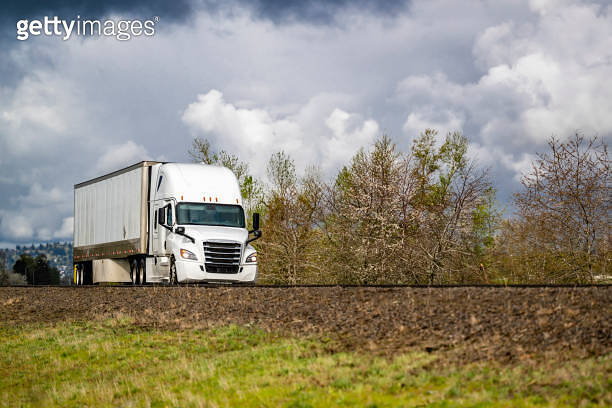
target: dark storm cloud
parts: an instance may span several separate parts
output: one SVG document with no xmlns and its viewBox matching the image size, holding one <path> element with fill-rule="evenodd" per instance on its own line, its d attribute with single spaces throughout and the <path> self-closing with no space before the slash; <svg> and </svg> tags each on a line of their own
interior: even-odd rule
<svg viewBox="0 0 612 408">
<path fill-rule="evenodd" d="M 30 0 L 12 0 L 5 3 L 2 7 L 2 18 L 6 20 L 13 20 L 35 18 L 46 15 L 55 15 L 62 16 L 67 18 L 77 14 L 83 17 L 99 18 L 113 13 L 126 14 L 135 14 L 141 16 L 155 15 L 173 20 L 181 20 L 190 15 L 193 10 L 193 2 L 189 0 L 175 0 L 171 2 L 163 0 L 125 0 L 95 1 L 77 0 L 73 1 L 67 0 L 34 1 Z"/>
<path fill-rule="evenodd" d="M 194 11 L 195 2 L 191 0 L 176 0 L 172 1 L 158 0 L 117 0 L 103 1 L 73 0 L 52 0 L 46 1 L 24 0 L 10 0 L 2 3 L 0 9 L 0 85 L 12 86 L 23 77 L 23 72 L 28 69 L 20 65 L 18 61 L 6 55 L 14 49 L 24 43 L 16 40 L 16 22 L 23 19 L 41 19 L 45 16 L 57 16 L 61 19 L 74 19 L 78 14 L 84 19 L 89 18 L 98 19 L 114 14 L 136 18 L 150 18 L 154 16 L 160 17 L 164 22 L 181 23 L 188 19 Z M 36 66 L 49 65 L 47 56 L 42 55 L 35 61 L 25 61 L 29 65 Z"/>
<path fill-rule="evenodd" d="M 253 2 L 245 1 L 241 2 L 253 8 L 257 17 L 270 20 L 276 23 L 281 23 L 289 21 L 298 21 L 309 22 L 317 24 L 326 24 L 334 22 L 334 17 L 337 12 L 344 9 L 351 8 L 362 12 L 366 11 L 376 14 L 387 15 L 391 15 L 400 11 L 405 8 L 407 1 L 403 0 L 384 1 L 366 0 L 355 1 L 341 0 L 330 1 L 322 0 L 309 0 L 305 1 L 295 0 L 260 0 Z"/>
<path fill-rule="evenodd" d="M 108 1 L 66 0 L 52 0 L 43 2 L 30 0 L 23 1 L 11 0 L 3 4 L 0 19 L 7 21 L 29 18 L 35 18 L 46 15 L 55 15 L 68 17 L 78 14 L 86 18 L 99 18 L 114 13 L 125 15 L 146 16 L 154 15 L 173 21 L 181 21 L 186 19 L 196 10 L 206 10 L 213 13 L 234 6 L 239 6 L 252 9 L 257 17 L 271 20 L 278 23 L 286 20 L 319 23 L 328 23 L 333 21 L 334 14 L 343 9 L 352 8 L 356 10 L 367 11 L 377 14 L 393 14 L 404 8 L 407 0 L 396 0 L 381 2 L 373 0 L 350 1 L 346 0 L 309 0 L 305 1 L 293 0 L 235 0 L 231 1 L 211 0 L 176 0 L 171 2 L 164 0 L 112 0 Z"/>
</svg>

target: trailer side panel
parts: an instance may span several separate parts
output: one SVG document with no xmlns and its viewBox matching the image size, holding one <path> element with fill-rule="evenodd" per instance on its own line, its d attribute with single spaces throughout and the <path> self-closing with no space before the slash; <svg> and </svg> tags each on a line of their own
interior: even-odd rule
<svg viewBox="0 0 612 408">
<path fill-rule="evenodd" d="M 79 262 L 96 259 L 115 258 L 122 258 L 139 254 L 146 254 L 147 248 L 148 192 L 148 167 L 153 163 L 149 162 L 143 162 L 119 172 L 84 183 L 75 186 L 74 251 L 75 261 Z"/>
</svg>

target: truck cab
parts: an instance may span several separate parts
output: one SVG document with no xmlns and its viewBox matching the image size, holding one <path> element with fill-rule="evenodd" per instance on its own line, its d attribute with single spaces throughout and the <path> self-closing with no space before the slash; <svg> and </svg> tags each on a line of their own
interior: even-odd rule
<svg viewBox="0 0 612 408">
<path fill-rule="evenodd" d="M 257 276 L 257 252 L 249 243 L 260 236 L 258 213 L 253 216 L 253 230 L 249 232 L 238 181 L 232 171 L 224 167 L 201 164 L 168 163 L 152 165 L 150 178 L 148 241 L 149 253 L 147 259 L 148 281 L 168 281 L 172 284 L 187 282 L 220 282 L 255 283 Z"/>
</svg>

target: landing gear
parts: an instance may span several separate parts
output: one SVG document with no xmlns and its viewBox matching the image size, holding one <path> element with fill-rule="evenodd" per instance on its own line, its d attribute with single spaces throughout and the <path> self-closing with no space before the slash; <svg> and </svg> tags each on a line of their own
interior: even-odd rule
<svg viewBox="0 0 612 408">
<path fill-rule="evenodd" d="M 75 267 L 74 278 L 74 282 L 76 286 L 81 286 L 83 283 L 83 265 L 81 264 L 76 264 Z"/>
<path fill-rule="evenodd" d="M 89 285 L 93 284 L 93 275 L 91 262 L 85 262 L 76 264 L 75 263 L 74 270 L 74 283 L 76 286 Z"/>
</svg>

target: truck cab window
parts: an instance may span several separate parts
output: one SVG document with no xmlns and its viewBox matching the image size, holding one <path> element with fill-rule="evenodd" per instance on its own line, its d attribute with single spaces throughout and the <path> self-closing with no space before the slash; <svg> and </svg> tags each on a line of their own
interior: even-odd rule
<svg viewBox="0 0 612 408">
<path fill-rule="evenodd" d="M 177 223 L 180 225 L 190 224 L 188 225 L 197 225 L 220 226 L 243 228 L 245 227 L 245 219 L 242 207 L 235 205 L 200 203 L 178 203 L 176 207 L 177 213 Z"/>
<path fill-rule="evenodd" d="M 163 225 L 165 224 L 165 208 L 159 208 L 158 210 L 158 214 L 157 218 L 158 224 Z"/>
<path fill-rule="evenodd" d="M 167 219 L 167 224 L 168 226 L 172 226 L 173 225 L 172 212 L 172 208 L 170 204 L 166 207 Z"/>
</svg>

